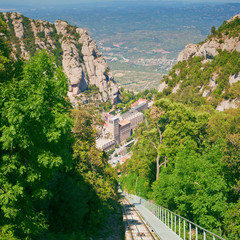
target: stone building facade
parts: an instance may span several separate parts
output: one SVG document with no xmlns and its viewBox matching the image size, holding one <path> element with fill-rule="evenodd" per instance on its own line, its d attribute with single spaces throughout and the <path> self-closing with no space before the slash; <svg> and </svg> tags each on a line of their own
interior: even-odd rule
<svg viewBox="0 0 240 240">
<path fill-rule="evenodd" d="M 126 141 L 126 139 L 130 137 L 131 135 L 131 122 L 128 120 L 126 119 L 120 122 L 119 123 L 120 140 L 120 143 Z"/>
<path fill-rule="evenodd" d="M 143 113 L 139 112 L 134 109 L 132 109 L 127 112 L 121 115 L 121 119 L 124 120 L 129 120 L 131 123 L 131 131 L 133 132 L 134 130 L 137 126 L 139 124 L 143 121 Z"/>
<path fill-rule="evenodd" d="M 108 124 L 108 129 L 110 134 L 111 134 L 113 138 L 116 142 L 116 144 L 119 144 L 120 142 L 120 133 L 119 129 L 120 131 L 119 122 L 119 117 L 111 117 L 110 119 L 109 117 Z"/>
<path fill-rule="evenodd" d="M 96 144 L 97 148 L 102 150 L 106 152 L 112 149 L 113 147 L 114 149 L 116 144 L 115 140 L 111 139 L 98 139 L 97 141 L 96 139 Z"/>
<path fill-rule="evenodd" d="M 133 132 L 136 127 L 142 122 L 143 122 L 143 115 L 142 111 L 146 110 L 148 107 L 148 101 L 144 99 L 138 99 L 140 100 L 134 103 L 132 108 L 127 112 L 119 116 L 114 116 L 108 115 L 108 130 L 116 144 L 122 143 L 123 142 L 132 135 Z"/>
</svg>

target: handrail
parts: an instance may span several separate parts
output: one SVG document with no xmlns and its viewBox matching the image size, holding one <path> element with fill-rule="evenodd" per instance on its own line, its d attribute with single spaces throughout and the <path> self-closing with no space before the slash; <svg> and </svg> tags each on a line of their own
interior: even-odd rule
<svg viewBox="0 0 240 240">
<path fill-rule="evenodd" d="M 173 231 L 181 238 L 184 240 L 190 240 L 194 239 L 197 240 L 204 239 L 202 240 L 207 240 L 207 234 L 209 240 L 211 236 L 213 240 L 219 239 L 222 240 L 227 240 L 209 231 L 202 227 L 175 213 L 171 211 L 166 208 L 151 202 L 150 201 L 138 196 L 134 195 L 128 194 L 130 196 L 139 199 L 139 203 L 149 210 L 167 226 Z M 193 234 L 195 238 L 191 238 Z M 186 229 L 188 232 L 188 234 L 186 234 Z"/>
</svg>

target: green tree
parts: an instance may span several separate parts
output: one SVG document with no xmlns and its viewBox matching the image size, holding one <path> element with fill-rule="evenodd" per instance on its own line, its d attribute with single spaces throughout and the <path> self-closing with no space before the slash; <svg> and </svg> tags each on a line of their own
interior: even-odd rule
<svg viewBox="0 0 240 240">
<path fill-rule="evenodd" d="M 58 171 L 62 170 L 71 164 L 71 155 L 69 149 L 70 144 L 69 137 L 72 126 L 72 122 L 69 116 L 70 103 L 67 100 L 67 80 L 61 69 L 56 68 L 55 64 L 46 52 L 40 52 L 27 63 L 24 69 L 22 81 L 14 81 L 1 85 L 1 98 L 0 102 L 1 110 L 0 142 L 1 146 L 0 171 L 0 199 L 2 226 L 12 226 L 16 235 L 22 239 L 26 238 L 39 236 L 48 229 L 48 224 L 46 212 L 48 200 L 51 198 L 51 193 L 48 189 L 48 182 L 56 175 Z"/>
<path fill-rule="evenodd" d="M 9 33 L 8 34 L 6 23 L 4 22 L 0 19 L 0 84 L 4 82 L 10 81 L 13 78 L 20 78 L 22 70 L 23 64 L 24 63 L 20 60 L 15 60 L 10 56 L 11 52 L 11 50 L 10 43 L 6 41 L 6 37 Z"/>
<path fill-rule="evenodd" d="M 147 125 L 145 125 L 145 122 L 141 124 L 136 132 L 137 143 L 133 148 L 133 156 L 127 164 L 127 170 L 131 173 L 135 173 L 139 176 L 146 178 L 151 185 L 158 177 L 160 171 L 160 167 L 169 165 L 168 171 L 170 171 L 174 168 L 176 153 L 182 148 L 186 146 L 190 146 L 197 151 L 201 151 L 204 146 L 204 139 L 206 132 L 207 123 L 209 115 L 201 112 L 195 112 L 190 108 L 178 103 L 173 103 L 167 99 L 163 99 L 155 102 L 154 107 L 145 114 Z"/>
<path fill-rule="evenodd" d="M 204 153 L 202 154 L 197 153 L 189 148 L 183 149 L 177 154 L 175 167 L 171 175 L 167 170 L 160 173 L 159 181 L 155 182 L 153 189 L 154 189 L 153 194 L 157 202 L 158 203 L 178 212 L 181 215 L 197 223 L 206 228 L 218 231 L 219 229 L 223 230 L 223 224 L 224 214 L 227 208 L 227 185 L 223 173 L 223 166 L 221 163 L 222 154 L 220 146 L 213 146 Z M 217 233 L 222 234 L 222 231 Z"/>
<path fill-rule="evenodd" d="M 211 28 L 211 33 L 214 34 L 216 33 L 216 28 L 217 27 L 213 26 Z"/>
</svg>

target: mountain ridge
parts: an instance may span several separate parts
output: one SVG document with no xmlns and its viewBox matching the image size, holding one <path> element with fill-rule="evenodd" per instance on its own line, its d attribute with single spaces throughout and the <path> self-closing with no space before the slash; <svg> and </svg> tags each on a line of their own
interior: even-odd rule
<svg viewBox="0 0 240 240">
<path fill-rule="evenodd" d="M 54 24 L 43 20 L 36 20 L 28 18 L 19 13 L 1 13 L 0 16 L 2 20 L 6 22 L 9 33 L 7 37 L 12 44 L 13 50 L 12 54 L 16 57 L 19 56 L 26 60 L 38 50 L 44 49 L 55 56 L 57 64 L 62 66 L 63 70 L 69 79 L 69 90 L 68 95 L 73 105 L 76 104 L 78 95 L 87 89 L 89 85 L 96 85 L 99 89 L 100 93 L 98 98 L 104 102 L 110 100 L 112 104 L 117 103 L 119 98 L 119 92 L 118 87 L 110 71 L 106 61 L 99 51 L 96 44 L 85 29 L 73 26 L 62 20 L 57 20 Z"/>
<path fill-rule="evenodd" d="M 208 104 L 213 106 L 220 111 L 231 108 L 237 108 L 240 104 L 240 86 L 239 82 L 240 66 L 239 62 L 240 54 L 240 22 L 239 15 L 236 15 L 229 20 L 224 22 L 217 30 L 213 26 L 211 30 L 212 34 L 204 41 L 198 44 L 189 44 L 178 54 L 178 62 L 172 69 L 167 76 L 164 77 L 159 87 L 159 95 L 162 97 L 169 95 L 174 99 L 185 103 L 189 102 L 184 96 L 189 95 L 190 101 L 194 102 L 199 101 L 198 105 L 201 104 Z"/>
</svg>

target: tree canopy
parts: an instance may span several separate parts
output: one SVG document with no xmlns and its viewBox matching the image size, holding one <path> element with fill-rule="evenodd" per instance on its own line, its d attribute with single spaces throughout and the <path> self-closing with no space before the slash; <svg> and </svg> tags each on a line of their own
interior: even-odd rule
<svg viewBox="0 0 240 240">
<path fill-rule="evenodd" d="M 209 108 L 198 110 L 192 108 L 181 103 L 173 102 L 167 99 L 162 99 L 155 102 L 154 106 L 145 113 L 145 122 L 142 123 L 135 133 L 137 140 L 132 149 L 132 156 L 125 164 L 122 168 L 122 175 L 121 180 L 123 188 L 128 191 L 139 195 L 143 197 L 152 199 L 157 203 L 216 233 L 227 237 L 231 239 L 238 239 L 240 235 L 238 224 L 238 217 L 233 212 L 237 213 L 239 205 L 239 135 L 240 131 L 239 126 L 240 118 L 239 109 L 233 109 L 223 112 L 216 112 Z M 156 180 L 157 166 L 159 169 L 159 176 Z M 156 157 L 159 156 L 159 165 L 156 164 Z M 161 137 L 163 139 L 159 145 Z"/>
<path fill-rule="evenodd" d="M 83 107 L 73 110 L 67 96 L 68 86 L 68 80 L 60 67 L 56 66 L 53 58 L 44 51 L 38 52 L 27 62 L 11 59 L 8 43 L 3 41 L 0 50 L 0 153 L 0 239 L 87 239 L 91 236 L 96 236 L 108 219 L 109 214 L 117 208 L 115 175 L 107 162 L 107 155 L 97 149 L 95 145 L 96 126 L 96 119 L 99 119 L 95 110 Z M 5 28 L 4 24 L 0 22 L 1 30 Z M 22 66 L 8 71 L 13 66 Z"/>
</svg>

